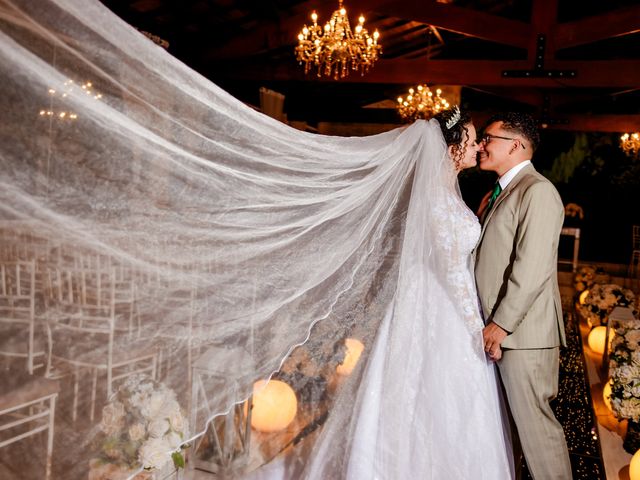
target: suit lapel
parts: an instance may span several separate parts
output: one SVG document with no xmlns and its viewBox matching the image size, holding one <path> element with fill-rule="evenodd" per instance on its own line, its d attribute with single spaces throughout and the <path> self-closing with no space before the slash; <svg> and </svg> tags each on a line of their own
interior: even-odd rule
<svg viewBox="0 0 640 480">
<path fill-rule="evenodd" d="M 512 192 L 517 186 L 517 185 L 527 173 L 535 172 L 533 165 L 529 164 L 521 169 L 497 198 L 492 207 L 488 212 L 483 215 L 481 232 L 477 244 L 476 243 L 476 249 L 481 242 L 488 224 L 499 206 Z"/>
</svg>

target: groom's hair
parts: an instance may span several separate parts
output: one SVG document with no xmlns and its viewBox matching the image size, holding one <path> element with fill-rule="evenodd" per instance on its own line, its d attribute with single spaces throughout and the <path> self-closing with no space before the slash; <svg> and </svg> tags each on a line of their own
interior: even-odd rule
<svg viewBox="0 0 640 480">
<path fill-rule="evenodd" d="M 488 120 L 487 125 L 496 122 L 502 122 L 502 129 L 511 132 L 521 135 L 529 142 L 533 152 L 537 149 L 540 141 L 540 137 L 538 127 L 536 122 L 529 114 L 517 112 L 507 112 L 494 115 Z"/>
</svg>

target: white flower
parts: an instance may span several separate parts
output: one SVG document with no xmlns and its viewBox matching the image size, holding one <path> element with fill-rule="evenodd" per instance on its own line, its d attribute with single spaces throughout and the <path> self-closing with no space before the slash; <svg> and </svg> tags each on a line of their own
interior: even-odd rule
<svg viewBox="0 0 640 480">
<path fill-rule="evenodd" d="M 640 343 L 640 330 L 631 330 L 625 335 L 625 339 L 630 345 L 628 346 L 632 349 L 636 349 Z"/>
<path fill-rule="evenodd" d="M 140 423 L 136 423 L 129 428 L 128 433 L 129 437 L 131 441 L 136 442 L 141 440 L 144 438 L 146 431 L 144 425 Z"/>
<path fill-rule="evenodd" d="M 165 402 L 165 396 L 161 393 L 153 393 L 147 400 L 147 402 L 142 406 L 141 411 L 144 417 L 149 420 L 152 420 L 160 416 L 163 406 Z"/>
<path fill-rule="evenodd" d="M 640 378 L 640 370 L 638 367 L 634 367 L 629 365 L 624 365 L 615 370 L 614 374 L 618 381 L 623 384 L 628 384 L 634 381 L 635 379 Z"/>
<path fill-rule="evenodd" d="M 179 410 L 172 413 L 169 418 L 170 425 L 173 430 L 182 433 L 184 433 L 185 428 L 185 424 L 184 419 L 180 411 Z"/>
<path fill-rule="evenodd" d="M 170 427 L 169 423 L 166 419 L 160 418 L 162 419 L 157 419 L 153 421 L 149 424 L 149 433 L 151 437 L 158 438 L 162 437 L 168 431 Z"/>
<path fill-rule="evenodd" d="M 123 404 L 119 402 L 114 402 L 107 405 L 103 408 L 101 426 L 102 431 L 109 436 L 117 434 L 124 426 L 124 420 L 125 412 Z"/>
<path fill-rule="evenodd" d="M 139 454 L 139 459 L 145 469 L 161 469 L 171 458 L 171 453 L 172 449 L 167 441 L 162 438 L 151 438 L 140 447 Z"/>
</svg>

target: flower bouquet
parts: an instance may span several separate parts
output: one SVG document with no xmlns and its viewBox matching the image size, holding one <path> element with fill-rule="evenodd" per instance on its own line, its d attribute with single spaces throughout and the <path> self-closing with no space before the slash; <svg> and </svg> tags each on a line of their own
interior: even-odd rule
<svg viewBox="0 0 640 480">
<path fill-rule="evenodd" d="M 615 334 L 612 342 L 609 367 L 611 378 L 611 393 L 610 398 L 611 408 L 615 416 L 619 419 L 628 419 L 628 424 L 624 447 L 633 454 L 640 446 L 640 321 L 634 320 L 616 325 Z M 637 317 L 637 310 L 634 315 Z"/>
<path fill-rule="evenodd" d="M 187 437 L 187 424 L 173 391 L 164 385 L 144 375 L 135 375 L 130 377 L 116 393 L 110 403 L 104 407 L 100 427 L 102 434 L 100 457 L 92 461 L 92 469 L 97 471 L 99 466 L 105 466 L 102 471 L 112 471 L 116 468 L 133 473 L 141 467 L 145 470 L 140 478 L 148 478 L 144 473 L 161 471 L 173 463 L 176 469 L 184 467 L 184 458 L 181 450 L 187 446 L 183 443 Z M 90 480 L 117 478 L 113 474 L 105 475 L 96 474 L 93 478 L 90 473 Z"/>
<path fill-rule="evenodd" d="M 584 266 L 579 269 L 575 272 L 573 279 L 573 283 L 574 287 L 577 292 L 581 292 L 589 288 L 594 285 L 595 281 L 596 273 L 596 268 L 589 266 Z"/>
<path fill-rule="evenodd" d="M 635 301 L 635 296 L 632 291 L 615 284 L 603 284 L 605 285 L 596 284 L 591 287 L 585 301 L 584 305 L 580 306 L 581 312 L 595 324 L 606 323 L 606 318 L 615 306 L 632 307 Z"/>
</svg>

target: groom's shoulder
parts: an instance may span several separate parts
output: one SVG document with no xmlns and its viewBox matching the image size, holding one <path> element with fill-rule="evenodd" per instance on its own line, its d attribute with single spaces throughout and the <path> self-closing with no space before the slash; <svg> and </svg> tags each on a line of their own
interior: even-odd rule
<svg viewBox="0 0 640 480">
<path fill-rule="evenodd" d="M 523 172 L 523 179 L 526 185 L 542 184 L 547 188 L 551 189 L 556 190 L 552 182 L 534 168 L 531 164 L 530 168 L 526 168 Z"/>
<path fill-rule="evenodd" d="M 550 196 L 554 198 L 558 202 L 562 203 L 559 193 L 553 183 L 543 175 L 533 168 L 531 168 L 526 172 L 518 186 L 520 187 L 530 195 L 535 197 L 539 195 Z"/>
</svg>

